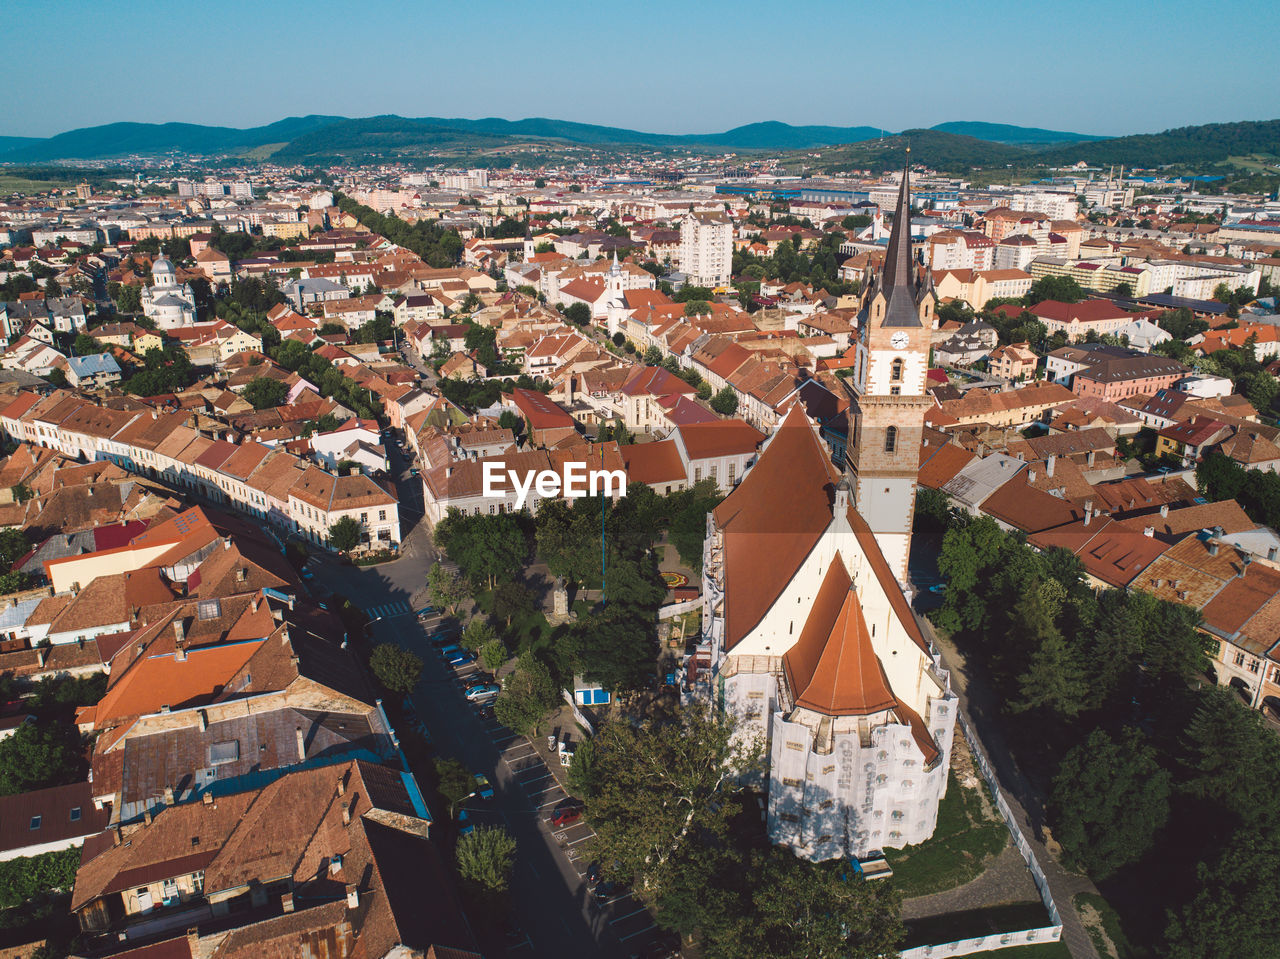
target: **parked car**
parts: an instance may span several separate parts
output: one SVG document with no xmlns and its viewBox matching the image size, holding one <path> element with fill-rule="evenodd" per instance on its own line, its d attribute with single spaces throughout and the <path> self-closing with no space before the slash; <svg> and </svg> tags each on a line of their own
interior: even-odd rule
<svg viewBox="0 0 1280 959">
<path fill-rule="evenodd" d="M 429 618 L 440 613 L 442 611 L 433 606 L 429 605 L 416 610 L 416 615 L 421 619 Z"/>
<path fill-rule="evenodd" d="M 494 683 L 478 683 L 467 688 L 465 692 L 466 699 L 473 701 L 479 701 L 497 696 L 500 691 L 500 686 Z"/>
<path fill-rule="evenodd" d="M 475 662 L 476 658 L 475 654 L 469 651 L 459 650 L 459 651 L 446 655 L 445 659 L 447 664 L 451 666 L 457 666 L 466 665 Z"/>
<path fill-rule="evenodd" d="M 549 820 L 554 827 L 558 829 L 572 824 L 581 819 L 583 809 L 581 803 L 576 800 L 568 799 L 558 805 Z"/>
<path fill-rule="evenodd" d="M 311 569 L 305 567 L 300 571 L 300 575 L 303 580 L 313 580 L 315 575 Z"/>
<path fill-rule="evenodd" d="M 459 811 L 457 818 L 458 828 L 458 832 L 460 836 L 469 834 L 474 830 L 475 826 L 470 820 L 466 808 Z"/>
<path fill-rule="evenodd" d="M 460 646 L 453 642 L 452 637 L 443 645 L 438 647 L 440 653 L 446 660 L 457 653 L 464 652 Z"/>
<path fill-rule="evenodd" d="M 490 783 L 485 775 L 480 773 L 473 774 L 476 785 L 475 794 L 478 798 L 485 799 L 492 799 L 494 796 L 494 791 Z"/>
</svg>

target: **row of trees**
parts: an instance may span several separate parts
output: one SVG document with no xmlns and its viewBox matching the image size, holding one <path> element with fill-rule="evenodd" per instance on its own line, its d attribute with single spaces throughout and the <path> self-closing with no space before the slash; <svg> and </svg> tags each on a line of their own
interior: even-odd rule
<svg viewBox="0 0 1280 959">
<path fill-rule="evenodd" d="M 463 248 L 463 242 L 456 230 L 443 230 L 433 221 L 422 219 L 411 223 L 394 216 L 386 216 L 345 196 L 335 195 L 335 201 L 340 210 L 353 216 L 363 225 L 388 240 L 415 253 L 433 268 L 445 268 L 458 264 Z"/>
<path fill-rule="evenodd" d="M 948 515 L 938 566 L 949 582 L 945 602 L 933 618 L 963 649 L 970 667 L 984 674 L 1009 720 L 1006 730 L 1022 768 L 1047 789 L 1050 822 L 1069 862 L 1086 869 L 1121 905 L 1130 939 L 1161 944 L 1159 955 L 1189 957 L 1270 956 L 1269 916 L 1280 913 L 1280 887 L 1274 883 L 1280 806 L 1280 744 L 1231 690 L 1197 682 L 1209 667 L 1210 640 L 1198 629 L 1197 611 L 1140 593 L 1090 587 L 1075 556 L 1063 550 L 1035 552 L 1016 534 L 1003 533 L 993 520 Z M 1245 896 L 1256 909 L 1242 910 L 1234 894 Z"/>
</svg>

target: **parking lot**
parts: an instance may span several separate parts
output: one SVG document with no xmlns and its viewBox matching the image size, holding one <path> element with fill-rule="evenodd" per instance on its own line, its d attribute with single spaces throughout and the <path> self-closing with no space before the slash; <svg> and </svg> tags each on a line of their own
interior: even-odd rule
<svg viewBox="0 0 1280 959">
<path fill-rule="evenodd" d="M 492 700 L 466 706 L 497 752 L 498 761 L 536 816 L 538 828 L 548 836 L 576 880 L 575 899 L 582 904 L 591 929 L 608 929 L 605 938 L 617 940 L 609 954 L 625 957 L 678 957 L 673 938 L 657 928 L 649 911 L 635 900 L 625 888 L 619 887 L 610 895 L 595 896 L 586 876 L 592 863 L 590 848 L 594 833 L 581 818 L 558 827 L 551 820 L 570 799 L 555 771 L 550 768 L 542 753 L 527 737 L 510 731 L 493 717 Z M 491 678 L 473 662 L 448 667 L 460 697 L 469 686 Z M 501 824 L 508 818 L 493 802 L 478 801 L 466 804 L 468 822 Z M 513 956 L 543 955 L 536 941 L 526 939 L 522 942 L 508 942 L 507 953 Z M 423 631 L 429 636 L 440 631 L 437 616 L 423 622 Z M 428 647 L 431 655 L 440 656 L 434 647 Z"/>
</svg>

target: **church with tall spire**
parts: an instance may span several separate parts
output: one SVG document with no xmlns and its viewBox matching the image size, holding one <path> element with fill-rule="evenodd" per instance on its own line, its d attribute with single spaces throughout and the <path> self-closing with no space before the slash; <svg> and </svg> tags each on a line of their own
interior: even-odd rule
<svg viewBox="0 0 1280 959">
<path fill-rule="evenodd" d="M 867 518 L 897 579 L 906 584 L 923 418 L 931 405 L 925 387 L 936 299 L 911 251 L 909 161 L 903 170 L 888 247 L 881 271 L 867 271 L 862 282 L 856 362 L 851 384 L 850 433 L 847 453 L 857 508 Z"/>
<path fill-rule="evenodd" d="M 919 443 L 925 409 L 924 381 L 935 300 L 911 256 L 909 182 L 904 171 L 885 265 L 863 283 L 861 334 L 851 400 L 854 425 L 843 470 L 833 462 L 816 428 L 799 405 L 792 408 L 733 492 L 709 515 L 703 560 L 703 635 L 710 648 L 715 697 L 739 722 L 740 735 L 764 742 L 767 756 L 768 828 L 771 839 L 810 860 L 866 856 L 926 840 L 935 830 L 939 803 L 946 791 L 957 701 L 939 659 L 918 626 L 904 590 Z"/>
</svg>

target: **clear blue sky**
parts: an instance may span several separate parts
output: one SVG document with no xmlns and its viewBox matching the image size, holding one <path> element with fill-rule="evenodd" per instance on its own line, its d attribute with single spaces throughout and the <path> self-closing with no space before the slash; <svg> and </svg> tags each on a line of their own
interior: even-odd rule
<svg viewBox="0 0 1280 959">
<path fill-rule="evenodd" d="M 758 120 L 903 129 L 953 120 L 980 120 L 1111 135 L 1208 122 L 1280 117 L 1280 71 L 1274 58 L 1280 3 L 1126 0 L 1045 3 L 1038 0 L 867 0 L 770 2 L 708 0 L 632 3 L 342 0 L 175 3 L 156 0 L 6 0 L 6 89 L 0 101 L 0 135 L 47 136 L 70 129 L 123 120 L 253 126 L 301 114 L 548 117 L 670 133 L 715 132 Z"/>
</svg>

